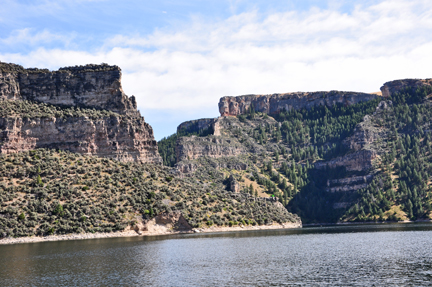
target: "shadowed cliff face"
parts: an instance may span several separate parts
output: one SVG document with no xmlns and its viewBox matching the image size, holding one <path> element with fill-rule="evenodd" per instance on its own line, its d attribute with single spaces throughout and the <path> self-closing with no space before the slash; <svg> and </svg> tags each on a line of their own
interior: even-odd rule
<svg viewBox="0 0 432 287">
<path fill-rule="evenodd" d="M 122 161 L 130 161 L 160 163 L 161 159 L 159 155 L 151 126 L 146 123 L 137 110 L 135 98 L 125 95 L 121 86 L 121 71 L 119 67 L 106 65 L 91 65 L 76 67 L 70 67 L 51 72 L 45 69 L 25 69 L 18 65 L 0 63 L 0 104 L 4 105 L 0 121 L 0 153 L 14 153 L 39 148 L 50 148 L 66 150 L 88 155 L 95 155 L 112 158 Z M 95 116 L 95 111 L 109 111 L 111 112 Z M 27 112 L 35 110 L 36 107 L 41 113 Z M 16 102 L 15 107 L 10 101 Z M 9 109 L 4 108 L 9 104 Z"/>
<path fill-rule="evenodd" d="M 219 104 L 219 109 L 221 116 L 236 116 L 241 114 L 245 114 L 252 108 L 257 112 L 261 112 L 269 114 L 277 114 L 282 111 L 298 110 L 304 108 L 309 109 L 315 106 L 321 105 L 332 106 L 336 104 L 342 104 L 346 106 L 369 100 L 375 99 L 378 95 L 361 93 L 349 92 L 331 91 L 329 92 L 305 92 L 278 94 L 266 95 L 249 95 L 234 97 L 221 97 Z"/>
</svg>

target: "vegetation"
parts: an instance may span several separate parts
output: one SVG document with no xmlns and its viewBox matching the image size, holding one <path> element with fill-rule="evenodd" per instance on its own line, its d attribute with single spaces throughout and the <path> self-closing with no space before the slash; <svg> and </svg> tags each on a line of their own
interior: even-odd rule
<svg viewBox="0 0 432 287">
<path fill-rule="evenodd" d="M 88 117 L 94 119 L 113 116 L 118 117 L 126 117 L 114 112 L 106 110 L 99 110 L 86 108 L 74 107 L 62 107 L 54 105 L 23 100 L 15 101 L 5 100 L 7 101 L 1 101 L 0 110 L 0 117 L 5 117 L 40 118 L 49 118 L 54 117 L 58 118 L 73 117 Z"/>
<path fill-rule="evenodd" d="M 388 152 L 383 155 L 380 170 L 380 175 L 365 189 L 359 191 L 360 200 L 348 210 L 344 217 L 355 221 L 382 220 L 384 216 L 391 220 L 408 219 L 412 220 L 430 218 L 432 209 L 431 204 L 431 191 L 430 178 L 432 174 L 432 136 L 430 128 L 432 112 L 431 102 L 425 98 L 432 93 L 432 87 L 428 86 L 416 90 L 408 89 L 392 96 L 394 107 L 385 111 L 382 116 L 375 119 L 390 132 L 387 140 Z"/>
<path fill-rule="evenodd" d="M 18 153 L 0 157 L 0 237 L 74 233 L 87 232 L 109 232 L 123 229 L 141 219 L 148 220 L 161 213 L 179 210 L 190 224 L 195 227 L 212 225 L 225 226 L 231 225 L 268 224 L 274 222 L 285 222 L 294 220 L 292 215 L 272 204 L 267 204 L 263 201 L 255 201 L 247 194 L 235 194 L 213 185 L 203 183 L 194 179 L 181 179 L 171 174 L 167 167 L 130 163 L 121 163 L 110 159 L 84 156 L 65 151 L 39 149 L 33 151 Z"/>
<path fill-rule="evenodd" d="M 213 131 L 211 127 L 203 130 L 184 129 L 179 131 L 167 137 L 162 138 L 158 143 L 158 150 L 163 160 L 163 165 L 173 167 L 177 161 L 176 153 L 175 150 L 175 146 L 178 139 L 183 136 L 193 136 L 193 135 L 202 137 L 207 135 L 212 134 Z"/>
<path fill-rule="evenodd" d="M 92 72 L 107 71 L 120 70 L 120 67 L 113 65 L 113 66 L 103 63 L 99 65 L 94 64 L 80 65 L 60 68 L 58 71 L 53 71 L 53 73 L 59 73 L 70 72 L 75 73 Z M 0 72 L 5 73 L 33 73 L 31 74 L 40 73 L 47 73 L 51 72 L 48 69 L 30 68 L 25 69 L 23 66 L 15 64 L 9 63 L 0 62 Z"/>
<path fill-rule="evenodd" d="M 286 206 L 288 210 L 301 216 L 303 223 L 312 223 L 346 221 L 385 221 L 426 219 L 431 217 L 431 198 L 430 177 L 432 173 L 432 136 L 431 120 L 432 116 L 431 101 L 426 97 L 432 93 L 430 85 L 416 89 L 408 88 L 387 99 L 378 99 L 349 106 L 337 105 L 330 107 L 320 106 L 309 109 L 283 111 L 273 117 L 262 113 L 256 113 L 252 106 L 246 114 L 233 118 L 227 118 L 220 121 L 226 136 L 237 140 L 249 151 L 246 155 L 221 159 L 201 159 L 188 162 L 196 164 L 197 170 L 193 175 L 205 179 L 217 178 L 217 182 L 221 182 L 233 173 L 237 176 L 241 189 L 254 195 L 258 192 L 263 196 L 275 196 Z M 348 145 L 344 143 L 345 139 L 353 134 L 354 128 L 363 121 L 367 114 L 370 118 L 370 124 L 380 132 L 380 137 L 369 148 L 379 154 L 375 166 L 370 170 L 348 172 L 344 167 L 315 169 L 317 162 L 330 160 L 350 153 Z M 343 185 L 338 179 L 350 178 L 350 185 L 368 186 L 355 190 L 328 192 L 331 187 Z M 387 108 L 377 107 L 381 100 L 387 101 Z"/>
</svg>

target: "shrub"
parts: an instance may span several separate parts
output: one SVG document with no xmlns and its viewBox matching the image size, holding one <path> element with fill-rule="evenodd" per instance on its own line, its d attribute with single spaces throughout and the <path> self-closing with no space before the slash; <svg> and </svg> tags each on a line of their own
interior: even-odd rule
<svg viewBox="0 0 432 287">
<path fill-rule="evenodd" d="M 21 213 L 18 217 L 19 220 L 24 220 L 25 218 L 25 214 L 23 213 Z"/>
<path fill-rule="evenodd" d="M 53 211 L 53 214 L 58 215 L 62 217 L 64 214 L 63 206 L 60 204 L 59 203 Z"/>
</svg>

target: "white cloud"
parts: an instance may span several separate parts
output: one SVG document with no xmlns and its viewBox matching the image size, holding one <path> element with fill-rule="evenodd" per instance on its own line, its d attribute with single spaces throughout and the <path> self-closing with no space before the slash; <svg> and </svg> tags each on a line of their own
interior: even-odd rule
<svg viewBox="0 0 432 287">
<path fill-rule="evenodd" d="M 357 6 L 351 14 L 314 8 L 306 12 L 286 11 L 263 16 L 256 11 L 239 14 L 218 22 L 208 22 L 198 17 L 193 18 L 192 22 L 169 30 L 157 30 L 149 35 L 117 35 L 107 40 L 105 46 L 94 52 L 80 51 L 37 49 L 27 54 L 2 54 L 0 59 L 29 66 L 56 68 L 60 66 L 104 62 L 118 65 L 124 70 L 123 87 L 127 94 L 136 96 L 141 109 L 150 110 L 165 109 L 189 116 L 194 115 L 198 117 L 216 116 L 218 99 L 223 96 L 256 93 L 266 93 L 339 89 L 371 92 L 378 91 L 383 82 L 400 78 L 423 78 L 432 77 L 429 68 L 432 64 L 432 8 L 427 1 L 390 0 L 371 6 Z M 34 43 L 42 43 L 50 37 L 48 30 L 34 36 Z M 215 111 L 210 115 L 206 114 L 210 109 Z"/>
<path fill-rule="evenodd" d="M 52 33 L 48 30 L 44 30 L 39 32 L 34 32 L 33 29 L 27 28 L 23 28 L 25 29 L 14 30 L 8 37 L 4 38 L 0 38 L 0 44 L 4 46 L 13 46 L 23 44 L 34 47 L 37 46 L 48 44 L 55 42 L 61 42 L 64 46 L 68 46 L 75 38 L 75 33 L 71 33 L 67 35 L 61 34 Z"/>
</svg>

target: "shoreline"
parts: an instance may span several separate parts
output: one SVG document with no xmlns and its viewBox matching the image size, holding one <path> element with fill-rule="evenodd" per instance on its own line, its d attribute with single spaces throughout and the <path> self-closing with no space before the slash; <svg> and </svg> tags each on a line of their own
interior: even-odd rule
<svg viewBox="0 0 432 287">
<path fill-rule="evenodd" d="M 285 224 L 253 226 L 243 226 L 223 227 L 197 228 L 186 231 L 174 231 L 169 229 L 162 225 L 154 231 L 141 231 L 140 234 L 132 230 L 121 231 L 108 233 L 79 233 L 59 235 L 39 236 L 12 238 L 6 238 L 0 239 L 0 245 L 7 245 L 29 243 L 34 243 L 56 241 L 81 240 L 92 239 L 114 238 L 127 237 L 161 236 L 164 235 L 189 234 L 200 233 L 211 233 L 222 232 L 241 231 L 260 230 L 283 229 L 301 228 L 303 226 L 298 223 L 285 223 Z"/>
<path fill-rule="evenodd" d="M 310 227 L 331 226 L 352 225 L 360 225 L 381 224 L 399 224 L 420 223 L 431 223 L 432 221 L 432 220 L 427 220 L 423 219 L 425 220 L 408 221 L 410 220 L 398 221 L 377 221 L 357 222 L 347 222 L 327 223 L 315 223 L 303 224 L 303 227 Z"/>
</svg>

